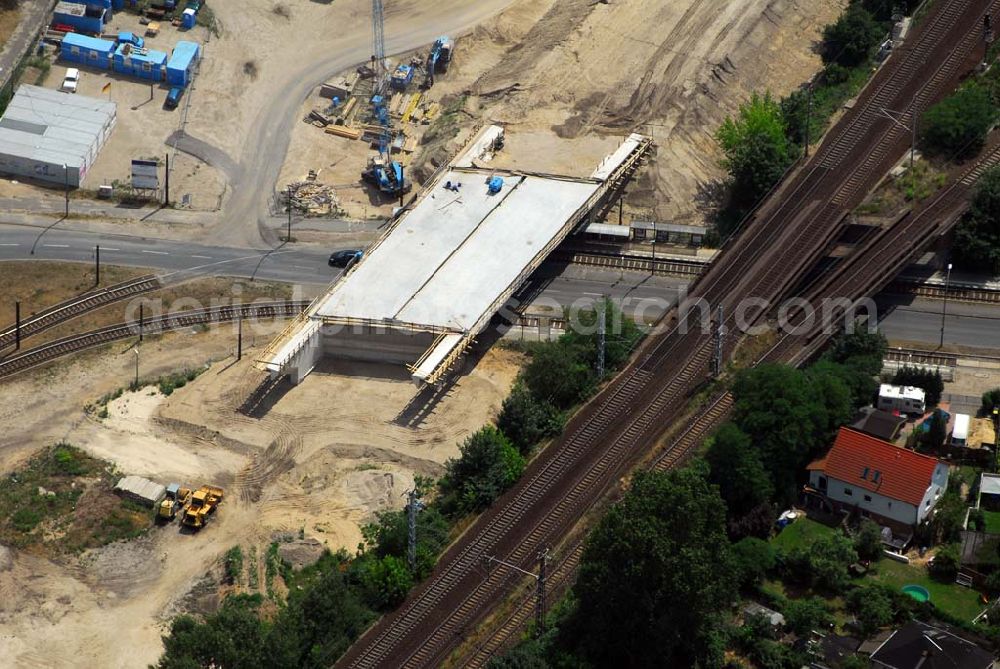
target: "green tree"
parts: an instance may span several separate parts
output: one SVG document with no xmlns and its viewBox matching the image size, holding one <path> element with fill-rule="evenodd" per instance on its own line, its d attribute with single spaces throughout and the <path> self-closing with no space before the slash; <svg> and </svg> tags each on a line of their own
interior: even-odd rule
<svg viewBox="0 0 1000 669">
<path fill-rule="evenodd" d="M 813 630 L 822 630 L 829 627 L 834 620 L 823 599 L 817 597 L 789 600 L 782 612 L 785 617 L 788 626 L 798 637 L 807 638 Z"/>
<path fill-rule="evenodd" d="M 860 5 L 870 12 L 877 21 L 890 21 L 897 11 L 900 15 L 905 16 L 909 14 L 920 4 L 920 0 L 861 0 Z"/>
<path fill-rule="evenodd" d="M 461 456 L 457 459 L 449 459 L 446 464 L 446 473 L 439 484 L 444 497 L 442 504 L 446 512 L 463 514 L 478 511 L 488 506 L 519 478 L 525 466 L 524 458 L 501 431 L 491 426 L 486 426 L 467 438 L 460 448 Z"/>
<path fill-rule="evenodd" d="M 718 486 L 721 495 L 731 516 L 739 516 L 771 498 L 773 487 L 758 452 L 753 448 L 750 437 L 731 422 L 722 425 L 712 439 L 705 457 L 710 467 L 710 481 Z"/>
<path fill-rule="evenodd" d="M 859 369 L 871 376 L 877 375 L 881 372 L 884 358 L 888 349 L 887 339 L 880 331 L 870 332 L 865 328 L 857 326 L 850 332 L 842 333 L 833 338 L 825 355 L 829 359 L 836 363 L 857 365 Z"/>
<path fill-rule="evenodd" d="M 928 154 L 960 159 L 974 155 L 982 149 L 988 131 L 997 119 L 998 111 L 994 105 L 988 89 L 974 80 L 962 86 L 953 94 L 927 110 L 920 122 L 922 147 Z"/>
<path fill-rule="evenodd" d="M 1000 407 L 1000 388 L 994 388 L 982 394 L 982 402 L 980 412 L 983 416 L 990 417 L 992 416 L 993 409 Z"/>
<path fill-rule="evenodd" d="M 749 211 L 778 182 L 793 159 L 780 105 L 767 93 L 763 95 L 754 93 L 749 101 L 741 106 L 735 118 L 728 116 L 716 133 L 716 137 L 725 155 L 723 164 L 731 177 L 730 208 L 739 213 Z"/>
<path fill-rule="evenodd" d="M 642 333 L 634 319 L 625 317 L 613 301 L 605 298 L 603 307 L 605 330 L 605 370 L 613 370 L 622 366 L 628 359 L 635 345 L 642 338 Z M 598 310 L 594 309 L 579 309 L 570 315 L 571 327 L 557 342 L 561 345 L 566 346 L 585 355 L 586 362 L 596 370 L 598 343 Z"/>
<path fill-rule="evenodd" d="M 800 146 L 805 146 L 807 138 L 807 133 L 813 134 L 809 117 L 809 93 L 807 89 L 799 89 L 791 93 L 780 101 L 781 116 L 787 138 L 790 143 Z"/>
<path fill-rule="evenodd" d="M 928 565 L 928 569 L 932 576 L 939 580 L 946 582 L 954 582 L 960 567 L 960 557 L 959 549 L 957 544 L 952 543 L 939 548 Z"/>
<path fill-rule="evenodd" d="M 407 556 L 408 542 L 408 521 L 406 509 L 378 512 L 375 522 L 362 527 L 362 533 L 366 546 L 378 558 L 389 556 L 401 558 Z M 448 542 L 450 525 L 436 505 L 429 505 L 418 512 L 416 520 L 417 545 L 416 550 L 416 578 L 421 579 L 427 576 L 433 568 L 437 556 Z"/>
<path fill-rule="evenodd" d="M 595 370 L 590 363 L 591 355 L 588 350 L 570 346 L 560 341 L 543 343 L 532 347 L 530 360 L 523 373 L 523 380 L 528 389 L 535 398 L 550 403 L 558 409 L 568 409 L 587 397 L 594 387 L 596 382 Z"/>
<path fill-rule="evenodd" d="M 957 227 L 953 246 L 953 254 L 956 262 L 962 267 L 969 270 L 1000 274 L 1000 168 L 992 168 L 982 175 L 976 185 L 968 213 L 963 218 Z"/>
<path fill-rule="evenodd" d="M 788 366 L 767 364 L 741 371 L 734 382 L 734 421 L 746 434 L 750 435 L 764 465 L 768 468 L 776 494 L 783 498 L 794 499 L 797 480 L 806 464 L 829 445 L 830 413 L 806 373 Z"/>
<path fill-rule="evenodd" d="M 191 667 L 238 667 L 250 669 L 263 668 L 265 654 L 264 645 L 267 628 L 258 615 L 258 608 L 262 601 L 260 595 L 234 595 L 226 598 L 217 612 L 208 615 L 203 623 L 189 616 L 180 616 L 173 621 L 169 635 L 163 638 L 164 652 L 157 665 L 161 669 L 187 669 Z"/>
<path fill-rule="evenodd" d="M 927 404 L 930 406 L 937 405 L 940 401 L 944 386 L 940 372 L 905 366 L 896 371 L 891 382 L 896 385 L 919 387 L 925 391 Z"/>
<path fill-rule="evenodd" d="M 860 407 L 871 405 L 877 393 L 878 383 L 876 377 L 866 371 L 867 364 L 862 359 L 853 359 L 843 364 L 833 362 L 828 359 L 822 359 L 809 367 L 808 372 L 814 378 L 830 377 L 838 379 L 848 393 L 847 414 L 839 413 L 832 417 L 834 424 L 838 426 L 847 420 L 845 416 L 855 414 Z M 840 406 L 841 411 L 846 407 Z"/>
<path fill-rule="evenodd" d="M 357 571 L 368 602 L 376 610 L 385 611 L 393 608 L 403 601 L 413 584 L 413 578 L 404 559 L 391 555 L 380 558 L 373 556 L 365 556 L 358 558 L 352 566 Z"/>
<path fill-rule="evenodd" d="M 635 667 L 686 666 L 722 663 L 717 634 L 720 613 L 735 599 L 736 587 L 732 558 L 724 530 L 725 507 L 715 488 L 709 484 L 704 465 L 696 465 L 665 473 L 638 472 L 624 498 L 607 512 L 588 538 L 575 588 L 579 604 L 573 620 L 574 638 L 586 657 L 597 666 L 624 664 Z"/>
<path fill-rule="evenodd" d="M 849 565 L 857 561 L 858 557 L 851 542 L 840 533 L 817 539 L 805 546 L 796 547 L 785 558 L 785 567 L 791 577 L 803 584 L 824 589 L 833 593 L 843 592 L 849 582 Z"/>
<path fill-rule="evenodd" d="M 776 553 L 771 544 L 756 537 L 746 537 L 732 545 L 732 552 L 738 581 L 741 587 L 746 588 L 758 585 L 776 564 Z"/>
<path fill-rule="evenodd" d="M 876 523 L 869 519 L 863 519 L 857 532 L 854 538 L 854 547 L 860 559 L 872 561 L 876 561 L 880 559 L 883 553 L 881 529 Z"/>
<path fill-rule="evenodd" d="M 497 427 L 506 435 L 522 454 L 528 454 L 533 447 L 545 438 L 558 434 L 563 428 L 562 415 L 549 403 L 538 399 L 522 384 L 518 382 L 504 401 L 497 419 Z"/>
<path fill-rule="evenodd" d="M 859 66 L 870 58 L 885 32 L 871 14 L 858 2 L 849 6 L 836 22 L 825 27 L 823 33 L 822 55 L 824 63 L 834 63 L 847 68 Z"/>
<path fill-rule="evenodd" d="M 880 628 L 889 624 L 893 621 L 895 615 L 892 598 L 883 586 L 872 584 L 853 589 L 847 596 L 846 601 L 848 609 L 856 615 L 865 636 L 869 636 Z"/>
</svg>

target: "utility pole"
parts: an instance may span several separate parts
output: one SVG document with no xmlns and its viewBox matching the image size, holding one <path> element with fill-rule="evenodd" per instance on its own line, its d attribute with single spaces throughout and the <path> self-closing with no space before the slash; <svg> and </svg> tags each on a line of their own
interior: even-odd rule
<svg viewBox="0 0 1000 669">
<path fill-rule="evenodd" d="M 714 345 L 714 352 L 712 362 L 712 375 L 717 377 L 721 375 L 723 366 L 723 351 L 724 329 L 724 311 L 722 306 L 720 305 L 717 311 L 717 317 L 713 333 Z"/>
<path fill-rule="evenodd" d="M 238 340 L 237 357 L 237 361 L 240 361 L 242 357 L 242 312 L 240 312 L 237 320 L 238 324 Z"/>
<path fill-rule="evenodd" d="M 619 197 L 618 216 L 618 224 L 619 226 L 623 225 L 623 197 Z"/>
<path fill-rule="evenodd" d="M 536 626 L 539 635 L 544 632 L 545 624 L 545 599 L 546 577 L 546 565 L 548 557 L 548 548 L 544 547 L 538 554 L 539 572 L 537 579 L 536 600 Z"/>
<path fill-rule="evenodd" d="M 813 87 L 811 83 L 807 88 L 807 111 L 805 125 L 805 137 L 804 135 L 805 148 L 804 157 L 809 158 L 810 133 L 811 129 L 811 115 L 813 92 Z"/>
<path fill-rule="evenodd" d="M 164 203 L 165 207 L 169 206 L 170 202 L 169 190 L 170 190 L 169 178 L 170 176 L 169 153 L 165 155 L 165 180 Z"/>
<path fill-rule="evenodd" d="M 407 509 L 408 536 L 407 555 L 408 563 L 411 573 L 415 573 L 416 569 L 416 520 L 419 502 L 416 487 L 407 493 L 408 498 Z"/>
<path fill-rule="evenodd" d="M 292 211 L 292 189 L 291 185 L 288 185 L 287 190 L 287 208 L 288 212 L 287 229 L 286 242 L 291 243 Z"/>
<path fill-rule="evenodd" d="M 100 283 L 100 246 L 96 244 L 95 251 L 95 286 L 98 286 Z"/>
<path fill-rule="evenodd" d="M 488 569 L 494 562 L 536 579 L 536 600 L 535 604 L 536 624 L 535 635 L 539 636 L 544 632 L 545 622 L 545 609 L 546 569 L 549 553 L 548 547 L 544 547 L 538 551 L 538 573 L 536 574 L 521 568 L 516 565 L 493 556 L 488 556 L 486 560 Z"/>
<path fill-rule="evenodd" d="M 138 343 L 133 349 L 135 356 L 135 375 L 134 379 L 133 390 L 137 390 L 139 387 L 139 358 L 140 356 Z"/>
<path fill-rule="evenodd" d="M 953 265 L 950 262 L 947 267 L 946 282 L 942 310 L 942 315 L 939 348 L 943 348 L 944 342 L 948 295 L 950 286 L 950 276 Z"/>
<path fill-rule="evenodd" d="M 64 186 L 65 208 L 65 218 L 68 218 L 69 214 L 69 190 L 68 169 L 68 165 L 64 164 L 63 166 L 64 170 Z"/>
<path fill-rule="evenodd" d="M 138 341 L 141 342 L 143 341 L 144 322 L 144 303 L 140 301 L 139 310 L 139 326 Z"/>
<path fill-rule="evenodd" d="M 15 301 L 15 350 L 20 350 L 21 334 L 20 301 Z"/>
<path fill-rule="evenodd" d="M 604 378 L 605 370 L 606 340 L 606 298 L 602 295 L 597 311 L 597 325 L 598 345 L 596 373 L 599 380 Z"/>
<path fill-rule="evenodd" d="M 398 184 L 399 192 L 399 206 L 401 209 L 404 205 L 404 186 L 405 182 L 404 167 L 400 162 L 400 183 Z"/>
</svg>

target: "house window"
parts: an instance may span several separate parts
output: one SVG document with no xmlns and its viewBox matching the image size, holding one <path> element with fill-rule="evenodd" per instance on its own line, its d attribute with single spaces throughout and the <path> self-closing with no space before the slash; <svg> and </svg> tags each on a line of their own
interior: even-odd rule
<svg viewBox="0 0 1000 669">
<path fill-rule="evenodd" d="M 872 502 L 872 499 L 870 495 L 864 495 L 864 501 L 869 503 Z"/>
<path fill-rule="evenodd" d="M 892 507 L 892 503 L 890 500 L 887 504 L 887 507 L 891 509 Z"/>
<path fill-rule="evenodd" d="M 929 507 L 930 501 L 931 500 L 927 500 L 925 503 L 925 507 Z"/>
<path fill-rule="evenodd" d="M 818 487 L 820 491 L 827 491 L 827 478 L 824 476 L 820 476 L 818 479 Z"/>
<path fill-rule="evenodd" d="M 851 488 L 846 488 L 845 486 L 844 490 L 844 494 L 846 495 L 851 496 L 853 495 L 853 492 Z"/>
</svg>

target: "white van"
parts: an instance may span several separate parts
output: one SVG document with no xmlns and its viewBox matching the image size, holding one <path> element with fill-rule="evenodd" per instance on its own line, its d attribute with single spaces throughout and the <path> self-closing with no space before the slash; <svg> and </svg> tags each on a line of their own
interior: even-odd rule
<svg viewBox="0 0 1000 669">
<path fill-rule="evenodd" d="M 966 447 L 968 442 L 968 438 L 970 423 L 970 416 L 966 414 L 956 414 L 950 442 L 953 447 Z"/>
</svg>

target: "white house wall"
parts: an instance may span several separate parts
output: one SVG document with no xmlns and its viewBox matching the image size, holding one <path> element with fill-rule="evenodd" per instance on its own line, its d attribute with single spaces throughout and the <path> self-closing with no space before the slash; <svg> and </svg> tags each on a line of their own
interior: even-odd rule
<svg viewBox="0 0 1000 669">
<path fill-rule="evenodd" d="M 948 467 L 943 463 L 939 463 L 935 468 L 931 484 L 926 493 L 920 505 L 918 522 L 922 522 L 933 509 L 938 499 L 943 495 L 947 488 L 948 482 Z"/>
<path fill-rule="evenodd" d="M 846 505 L 856 506 L 861 509 L 908 525 L 918 523 L 917 509 L 914 505 L 887 497 L 867 490 L 857 485 L 848 484 L 842 481 L 827 476 L 818 470 L 810 471 L 810 485 L 817 490 L 822 490 L 819 484 L 819 476 L 825 476 L 827 480 L 826 495 L 829 499 Z M 851 494 L 847 494 L 847 490 L 851 490 Z"/>
</svg>

